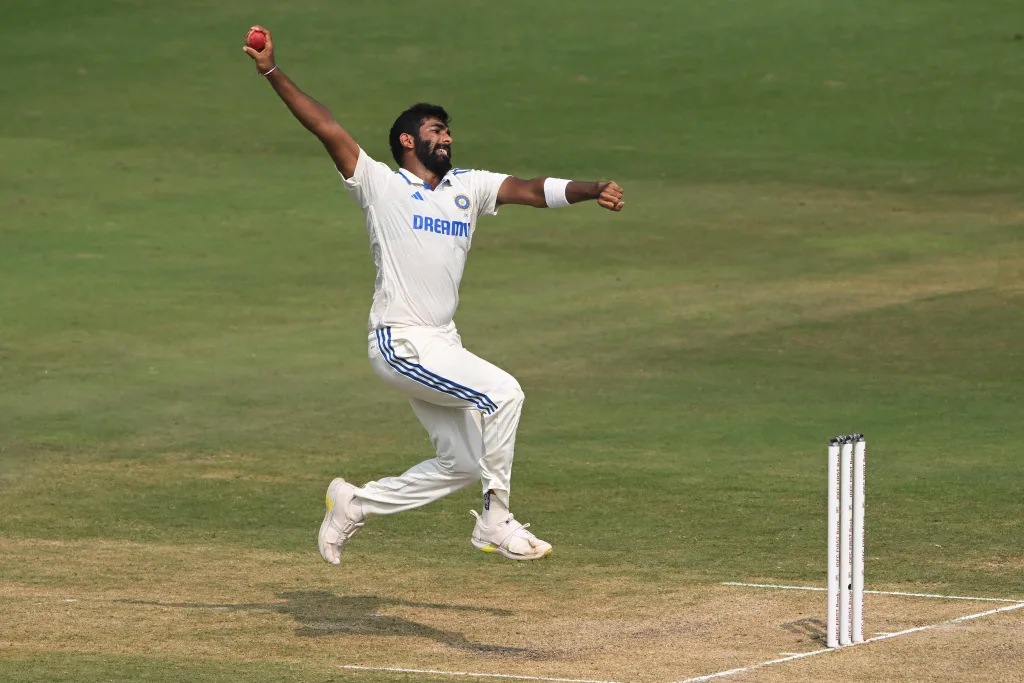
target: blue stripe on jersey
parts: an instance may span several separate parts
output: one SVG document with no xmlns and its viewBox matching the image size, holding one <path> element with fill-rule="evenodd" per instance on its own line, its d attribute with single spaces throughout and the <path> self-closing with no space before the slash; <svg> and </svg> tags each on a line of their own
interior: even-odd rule
<svg viewBox="0 0 1024 683">
<path fill-rule="evenodd" d="M 396 170 L 395 174 L 399 175 L 405 179 L 407 183 L 407 184 L 412 185 L 414 184 L 402 173 Z"/>
<path fill-rule="evenodd" d="M 466 173 L 471 172 L 472 169 L 455 169 L 453 173 L 453 175 L 458 175 Z"/>
<path fill-rule="evenodd" d="M 401 374 L 423 385 L 433 389 L 471 403 L 486 414 L 490 414 L 497 410 L 496 404 L 484 394 L 447 379 L 428 370 L 421 365 L 412 362 L 406 359 L 399 358 L 392 344 L 390 327 L 383 330 L 375 330 L 378 347 L 391 367 Z"/>
</svg>

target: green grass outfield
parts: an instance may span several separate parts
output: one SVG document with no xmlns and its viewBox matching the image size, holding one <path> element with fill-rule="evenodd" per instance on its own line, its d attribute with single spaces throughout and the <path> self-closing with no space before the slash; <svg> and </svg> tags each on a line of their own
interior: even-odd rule
<svg viewBox="0 0 1024 683">
<path fill-rule="evenodd" d="M 429 442 L 403 398 L 377 381 L 366 360 L 366 321 L 374 277 L 361 215 L 343 190 L 328 158 L 257 76 L 240 46 L 250 23 L 272 29 L 281 68 L 328 107 L 374 157 L 389 161 L 386 131 L 401 108 L 420 100 L 440 102 L 453 113 L 455 164 L 518 174 L 615 179 L 626 188 L 627 208 L 617 216 L 590 206 L 549 213 L 514 206 L 479 224 L 456 318 L 466 346 L 519 377 L 527 396 L 513 479 L 513 510 L 556 548 L 549 562 L 513 567 L 473 551 L 469 542 L 476 487 L 412 513 L 372 520 L 352 543 L 344 567 L 317 580 L 343 592 L 347 576 L 373 567 L 404 568 L 457 596 L 464 582 L 501 581 L 502 590 L 556 594 L 581 577 L 640 580 L 654 595 L 672 585 L 751 580 L 822 584 L 825 571 L 825 444 L 833 434 L 860 429 L 869 436 L 868 584 L 875 588 L 1024 598 L 1024 173 L 1024 40 L 1019 1 L 874 0 L 842 4 L 820 0 L 660 2 L 452 3 L 39 1 L 17 0 L 3 11 L 0 92 L 0 543 L 74 542 L 65 573 L 34 575 L 0 552 L 0 614 L 26 590 L 140 597 L 146 582 L 121 580 L 116 566 L 87 586 L 75 577 L 76 553 L 106 542 L 228 549 L 243 570 L 250 551 L 290 557 L 267 581 L 287 588 L 291 569 L 321 562 L 314 547 L 325 486 L 337 474 L 358 482 L 399 472 L 429 455 Z M 0 636 L 1 680 L 327 680 L 330 675 L 287 658 L 249 666 L 215 654 L 195 663 L 126 643 L 119 651 L 92 644 L 87 634 L 70 646 L 49 648 Z"/>
</svg>

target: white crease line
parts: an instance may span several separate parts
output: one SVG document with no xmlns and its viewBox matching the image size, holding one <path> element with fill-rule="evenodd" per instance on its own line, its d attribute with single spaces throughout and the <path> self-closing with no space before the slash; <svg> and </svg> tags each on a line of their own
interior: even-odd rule
<svg viewBox="0 0 1024 683">
<path fill-rule="evenodd" d="M 677 683 L 695 683 L 752 671 L 771 665 L 822 654 L 839 651 L 900 636 L 976 619 L 995 614 L 1024 608 L 1024 601 L 1014 604 L 933 624 L 908 629 L 893 633 L 888 633 L 871 638 L 859 643 L 839 648 L 827 648 L 755 664 L 750 666 L 738 668 L 683 680 Z"/>
<path fill-rule="evenodd" d="M 678 683 L 697 683 L 701 681 L 705 681 L 751 671 L 773 664 L 782 663 L 833 651 L 829 649 L 822 649 L 790 656 L 753 665 L 729 670 L 692 678 L 681 681 Z"/>
<path fill-rule="evenodd" d="M 888 639 L 903 635 L 929 630 L 941 626 L 969 621 L 998 613 L 1024 608 L 1024 601 L 1016 604 L 998 608 L 979 613 L 951 619 L 940 623 L 916 627 L 893 633 L 887 633 L 865 640 L 861 643 L 846 647 L 851 647 Z"/>
<path fill-rule="evenodd" d="M 383 671 L 407 673 L 433 674 L 437 675 L 508 679 L 538 681 L 550 681 L 560 683 L 617 683 L 613 681 L 604 681 L 543 677 L 519 675 L 484 673 L 461 672 L 434 670 L 424 670 L 386 667 L 371 667 L 355 665 L 337 665 L 337 668 L 372 671 Z"/>
<path fill-rule="evenodd" d="M 1018 599 L 991 598 L 985 597 L 957 596 L 887 591 L 864 590 L 865 594 L 886 595 L 940 599 L 994 602 L 1018 603 L 1022 601 Z M 720 585 L 743 587 L 765 588 L 791 590 L 826 591 L 824 587 L 750 583 L 730 582 L 724 582 Z"/>
</svg>

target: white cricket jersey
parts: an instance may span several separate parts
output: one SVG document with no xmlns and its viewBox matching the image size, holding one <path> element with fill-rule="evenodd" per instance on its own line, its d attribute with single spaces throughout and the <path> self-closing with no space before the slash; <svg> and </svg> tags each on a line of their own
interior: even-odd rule
<svg viewBox="0 0 1024 683">
<path fill-rule="evenodd" d="M 459 287 L 478 216 L 497 213 L 497 194 L 506 175 L 477 170 L 452 169 L 434 190 L 406 169 L 394 171 L 384 163 L 375 161 L 361 149 L 353 177 L 344 181 L 346 188 L 364 211 L 376 273 L 375 291 L 369 319 L 370 330 L 393 326 L 423 326 L 442 327 L 452 322 L 459 298 Z"/>
</svg>

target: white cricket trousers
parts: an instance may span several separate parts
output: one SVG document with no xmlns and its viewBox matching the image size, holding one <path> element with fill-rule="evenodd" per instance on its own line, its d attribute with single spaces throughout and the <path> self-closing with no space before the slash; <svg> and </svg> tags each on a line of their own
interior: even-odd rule
<svg viewBox="0 0 1024 683">
<path fill-rule="evenodd" d="M 354 493 L 366 514 L 391 514 L 423 506 L 481 479 L 484 493 L 492 489 L 507 508 L 516 434 L 525 396 L 518 382 L 508 373 L 464 349 L 452 322 L 444 327 L 391 327 L 374 331 L 369 338 L 369 358 L 374 371 L 387 383 L 408 395 L 414 412 L 429 434 L 437 456 L 418 464 L 401 475 L 367 483 Z"/>
</svg>

